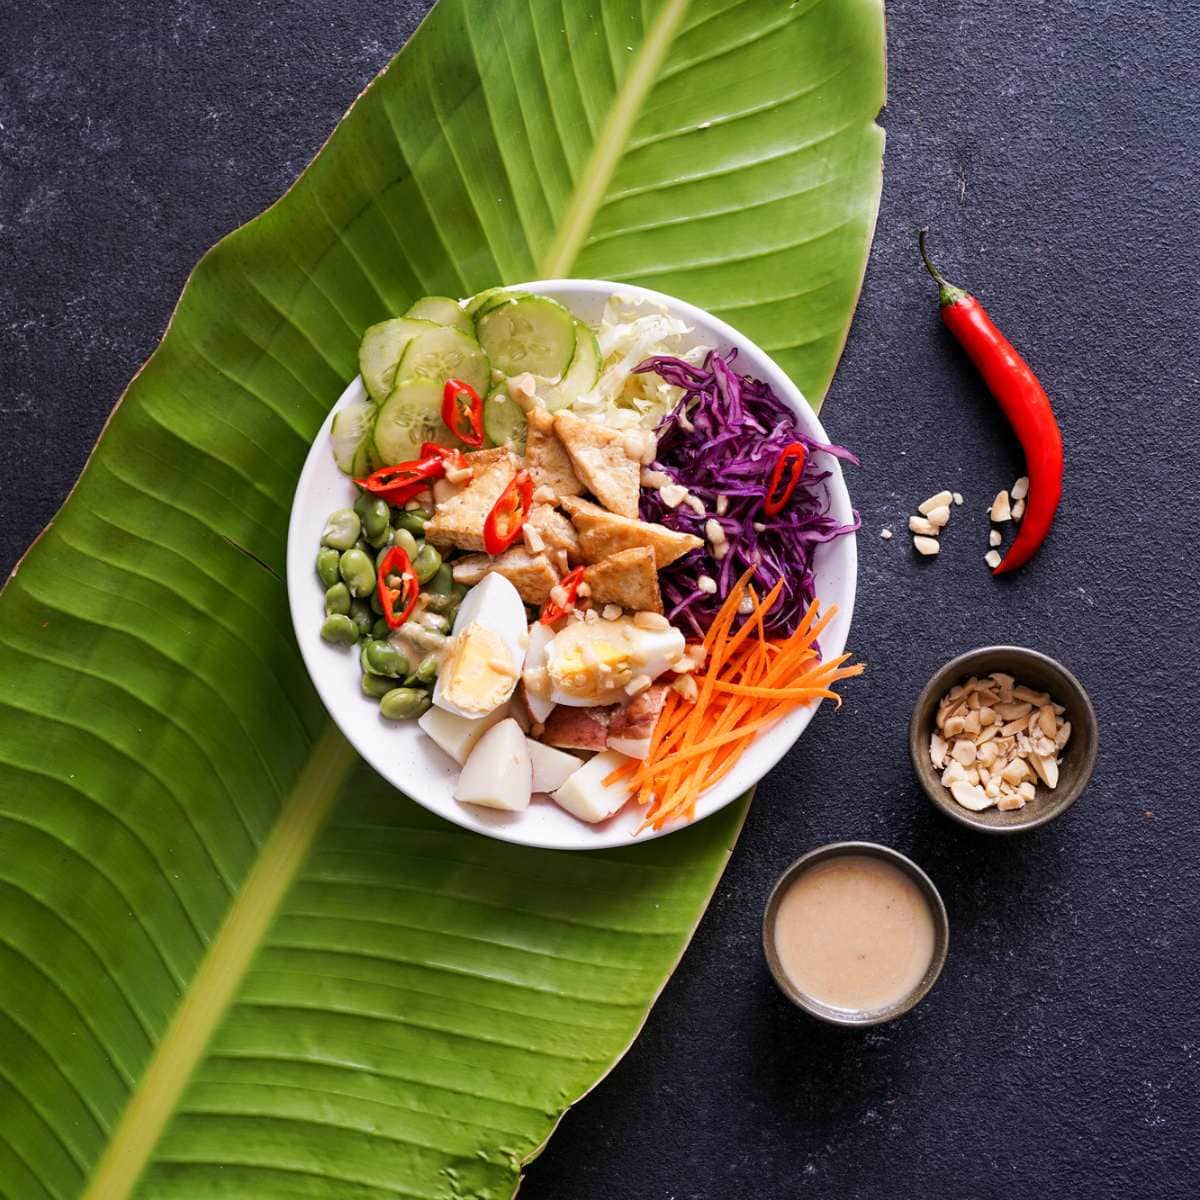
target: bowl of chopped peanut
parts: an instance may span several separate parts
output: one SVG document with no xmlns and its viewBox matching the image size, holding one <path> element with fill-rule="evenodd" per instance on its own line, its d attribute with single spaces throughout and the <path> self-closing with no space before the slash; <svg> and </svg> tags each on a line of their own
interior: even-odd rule
<svg viewBox="0 0 1200 1200">
<path fill-rule="evenodd" d="M 1095 711 L 1083 685 L 1065 666 L 1041 652 L 1017 646 L 990 646 L 961 655 L 939 668 L 919 696 L 909 726 L 909 749 L 915 772 L 931 801 L 949 817 L 969 827 L 991 833 L 1013 833 L 1034 828 L 1057 817 L 1074 803 L 1091 778 L 1099 747 Z"/>
</svg>

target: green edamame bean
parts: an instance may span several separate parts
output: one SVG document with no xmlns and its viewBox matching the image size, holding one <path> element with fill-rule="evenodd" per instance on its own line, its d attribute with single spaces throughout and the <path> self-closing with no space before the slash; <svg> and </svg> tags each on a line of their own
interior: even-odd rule
<svg viewBox="0 0 1200 1200">
<path fill-rule="evenodd" d="M 439 651 L 445 646 L 448 639 L 445 634 L 422 626 L 414 622 L 409 622 L 406 626 L 406 638 L 414 645 L 427 652 Z"/>
<path fill-rule="evenodd" d="M 345 551 L 355 545 L 361 530 L 361 523 L 357 513 L 346 507 L 331 513 L 327 520 L 321 539 L 322 545 Z"/>
<path fill-rule="evenodd" d="M 340 573 L 352 596 L 363 597 L 369 595 L 376 585 L 376 571 L 370 556 L 356 548 L 351 548 L 341 555 L 339 566 Z"/>
<path fill-rule="evenodd" d="M 443 565 L 440 553 L 431 545 L 425 543 L 419 548 L 416 558 L 412 560 L 412 565 L 419 582 L 423 585 L 431 581 Z"/>
<path fill-rule="evenodd" d="M 354 623 L 359 633 L 360 638 L 365 638 L 369 636 L 373 624 L 374 618 L 368 605 L 360 600 L 353 600 L 351 604 L 350 618 Z"/>
<path fill-rule="evenodd" d="M 467 594 L 470 589 L 467 585 L 461 583 L 455 582 L 451 593 L 457 603 L 460 604 Z"/>
<path fill-rule="evenodd" d="M 380 713 L 386 719 L 398 721 L 418 718 L 431 707 L 432 701 L 427 692 L 413 688 L 401 687 L 392 689 L 383 696 L 380 702 Z"/>
<path fill-rule="evenodd" d="M 440 661 L 437 655 L 431 654 L 421 660 L 415 673 L 417 680 L 423 684 L 432 684 L 437 678 L 440 665 Z"/>
<path fill-rule="evenodd" d="M 431 596 L 448 597 L 452 594 L 454 582 L 452 569 L 449 564 L 443 562 L 424 588 L 425 592 Z"/>
<path fill-rule="evenodd" d="M 348 615 L 336 613 L 327 617 L 321 626 L 320 633 L 323 640 L 332 644 L 347 646 L 352 645 L 358 640 L 358 629 Z"/>
<path fill-rule="evenodd" d="M 368 541 L 361 537 L 355 543 L 354 548 L 365 554 L 370 558 L 373 556 L 375 549 Z"/>
<path fill-rule="evenodd" d="M 334 615 L 349 615 L 351 604 L 350 592 L 344 583 L 335 583 L 325 592 L 325 611 L 327 616 Z"/>
<path fill-rule="evenodd" d="M 371 631 L 371 637 L 376 640 L 386 640 L 391 631 L 385 619 L 381 617 L 374 622 Z"/>
<path fill-rule="evenodd" d="M 354 510 L 360 519 L 364 536 L 369 540 L 377 538 L 390 527 L 390 510 L 386 501 L 379 497 L 368 493 L 362 493 L 355 502 Z"/>
<path fill-rule="evenodd" d="M 339 572 L 338 568 L 340 556 L 337 550 L 328 546 L 322 546 L 318 551 L 316 558 L 316 571 L 323 586 L 327 589 L 339 581 Z"/>
<path fill-rule="evenodd" d="M 372 641 L 367 645 L 365 655 L 367 670 L 373 674 L 397 677 L 405 676 L 410 670 L 408 660 L 398 648 L 386 641 Z"/>
<path fill-rule="evenodd" d="M 385 525 L 383 530 L 379 534 L 368 539 L 368 543 L 373 550 L 384 551 L 391 546 L 393 532 L 390 525 Z"/>
<path fill-rule="evenodd" d="M 395 680 L 391 678 L 364 673 L 362 676 L 360 685 L 363 693 L 368 696 L 379 699 L 395 689 Z"/>
<path fill-rule="evenodd" d="M 372 611 L 378 616 L 383 616 L 383 607 L 377 591 L 372 592 L 369 598 L 369 604 Z"/>
<path fill-rule="evenodd" d="M 393 545 L 401 547 L 406 553 L 411 561 L 415 560 L 419 551 L 419 546 L 413 534 L 405 529 L 397 529 L 393 535 Z"/>
<path fill-rule="evenodd" d="M 416 536 L 423 536 L 424 528 L 431 515 L 421 508 L 414 510 L 401 511 L 392 516 L 392 524 L 396 529 L 406 531 Z"/>
</svg>

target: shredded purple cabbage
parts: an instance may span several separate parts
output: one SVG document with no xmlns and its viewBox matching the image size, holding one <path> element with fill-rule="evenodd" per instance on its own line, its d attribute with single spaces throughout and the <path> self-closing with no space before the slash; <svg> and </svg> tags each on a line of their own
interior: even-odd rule
<svg viewBox="0 0 1200 1200">
<path fill-rule="evenodd" d="M 660 356 L 641 362 L 635 371 L 656 373 L 665 381 L 684 390 L 684 396 L 657 428 L 657 457 L 650 468 L 671 475 L 704 503 L 705 516 L 698 515 L 686 502 L 673 509 L 665 504 L 657 489 L 643 489 L 639 506 L 642 518 L 704 538 L 706 520 L 715 518 L 725 531 L 730 551 L 718 562 L 706 544 L 664 568 L 659 578 L 670 620 L 702 637 L 732 587 L 747 567 L 756 565 L 756 584 L 764 592 L 783 579 L 782 594 L 765 621 L 769 632 L 781 636 L 791 635 L 814 598 L 813 554 L 817 546 L 857 530 L 861 523 L 857 511 L 852 524 L 841 524 L 828 513 L 828 499 L 821 484 L 833 473 L 818 460 L 824 454 L 858 465 L 859 460 L 845 448 L 816 442 L 799 430 L 791 411 L 763 381 L 734 373 L 735 349 L 723 356 L 712 350 L 699 367 L 676 357 Z M 810 452 L 792 498 L 781 513 L 770 519 L 763 513 L 762 502 L 773 469 L 783 449 L 797 441 Z M 702 592 L 697 583 L 704 574 L 717 581 L 716 593 Z M 728 497 L 724 515 L 717 514 L 717 497 Z"/>
</svg>

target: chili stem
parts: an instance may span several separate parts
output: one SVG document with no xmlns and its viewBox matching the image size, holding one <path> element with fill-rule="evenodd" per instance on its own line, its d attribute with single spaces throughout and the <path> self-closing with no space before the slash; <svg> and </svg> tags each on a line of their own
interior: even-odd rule
<svg viewBox="0 0 1200 1200">
<path fill-rule="evenodd" d="M 927 228 L 923 227 L 918 230 L 918 239 L 920 252 L 926 269 L 939 286 L 939 303 L 943 308 L 968 297 L 968 292 L 948 282 L 931 260 L 927 251 Z"/>
</svg>

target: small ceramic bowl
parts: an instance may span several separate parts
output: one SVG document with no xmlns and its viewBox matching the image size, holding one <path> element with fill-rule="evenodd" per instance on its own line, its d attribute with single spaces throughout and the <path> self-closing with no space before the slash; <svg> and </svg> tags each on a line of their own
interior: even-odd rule
<svg viewBox="0 0 1200 1200">
<path fill-rule="evenodd" d="M 936 672 L 918 697 L 909 726 L 909 751 L 913 766 L 924 790 L 936 807 L 960 824 L 989 833 L 1012 833 L 1035 828 L 1057 817 L 1074 803 L 1092 776 L 1098 749 L 1098 730 L 1094 707 L 1079 680 L 1063 665 L 1041 652 L 1014 646 L 993 646 L 977 649 L 951 660 Z M 1051 791 L 1038 781 L 1035 797 L 1024 808 L 1006 811 L 991 808 L 978 812 L 960 806 L 940 781 L 940 773 L 931 763 L 929 747 L 939 701 L 949 689 L 973 676 L 985 676 L 994 671 L 1010 673 L 1019 683 L 1047 693 L 1066 709 L 1065 717 L 1071 724 L 1071 736 L 1062 754 L 1058 787 Z"/>
<path fill-rule="evenodd" d="M 778 879 L 767 902 L 763 923 L 763 949 L 769 968 L 778 987 L 793 1004 L 807 1013 L 830 1024 L 852 1027 L 868 1027 L 894 1020 L 911 1010 L 930 990 L 938 978 L 947 957 L 949 941 L 949 921 L 943 901 L 936 887 L 922 869 L 898 851 L 876 843 L 854 841 L 827 844 L 810 851 L 791 864 Z M 916 883 L 929 905 L 934 924 L 934 948 L 929 967 L 915 988 L 906 996 L 886 1007 L 867 1011 L 849 1011 L 830 1007 L 800 991 L 786 974 L 779 959 L 775 942 L 775 922 L 780 902 L 794 880 L 804 871 L 829 858 L 846 855 L 873 856 L 898 867 Z"/>
</svg>

